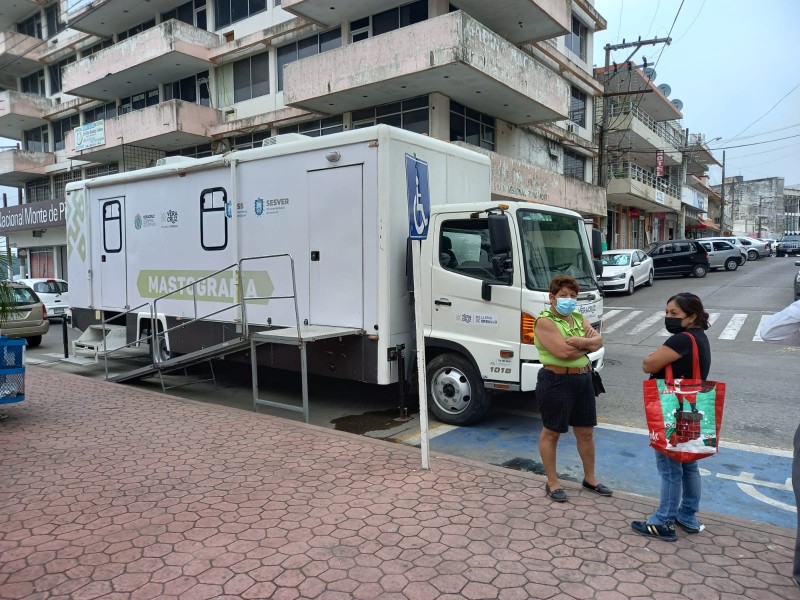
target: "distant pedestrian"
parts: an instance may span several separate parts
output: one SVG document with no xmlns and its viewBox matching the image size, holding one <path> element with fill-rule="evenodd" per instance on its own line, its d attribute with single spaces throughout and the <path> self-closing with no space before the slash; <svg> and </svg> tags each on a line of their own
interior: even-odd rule
<svg viewBox="0 0 800 600">
<path fill-rule="evenodd" d="M 665 379 L 665 368 L 671 364 L 674 379 L 693 377 L 693 345 L 689 335 L 694 338 L 698 350 L 701 379 L 707 379 L 711 362 L 710 344 L 704 330 L 708 329 L 709 314 L 705 312 L 701 299 L 693 293 L 681 293 L 670 297 L 666 304 L 665 328 L 672 336 L 643 360 L 643 371 L 651 374 L 651 379 Z M 695 515 L 699 509 L 701 490 L 701 482 L 697 461 L 681 463 L 655 450 L 656 464 L 661 479 L 660 502 L 658 508 L 646 521 L 633 521 L 631 525 L 635 532 L 666 541 L 676 541 L 675 524 L 679 525 L 688 533 L 700 533 L 704 528 Z"/>
<path fill-rule="evenodd" d="M 800 301 L 796 301 L 781 311 L 767 318 L 760 328 L 759 334 L 763 341 L 796 346 L 800 346 Z M 793 436 L 792 484 L 796 506 L 800 506 L 800 425 Z M 793 578 L 796 585 L 800 586 L 800 511 L 798 517 L 793 569 Z"/>
<path fill-rule="evenodd" d="M 539 403 L 543 426 L 539 441 L 539 451 L 547 478 L 546 495 L 555 502 L 567 502 L 567 496 L 560 484 L 556 467 L 556 455 L 558 440 L 572 425 L 584 471 L 583 487 L 603 496 L 612 496 L 612 490 L 598 481 L 595 474 L 595 450 L 593 429 L 596 425 L 596 398 L 592 379 L 591 366 L 587 353 L 599 350 L 603 344 L 602 337 L 576 308 L 579 285 L 575 278 L 567 276 L 555 276 L 550 283 L 550 307 L 541 313 L 536 321 L 534 339 L 543 365 L 538 374 L 536 396 Z"/>
</svg>

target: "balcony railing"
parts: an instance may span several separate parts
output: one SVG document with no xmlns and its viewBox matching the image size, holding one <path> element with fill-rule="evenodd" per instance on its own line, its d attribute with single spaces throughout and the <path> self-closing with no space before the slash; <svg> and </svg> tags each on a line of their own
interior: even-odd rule
<svg viewBox="0 0 800 600">
<path fill-rule="evenodd" d="M 629 102 L 621 104 L 612 104 L 609 111 L 612 118 L 617 116 L 631 114 L 644 124 L 656 134 L 667 141 L 674 147 L 679 149 L 684 146 L 682 132 L 667 122 L 656 121 L 636 104 Z"/>
<path fill-rule="evenodd" d="M 609 180 L 614 179 L 630 179 L 638 181 L 675 198 L 680 198 L 680 190 L 678 186 L 660 177 L 658 177 L 651 171 L 649 171 L 633 163 L 626 162 L 610 166 L 607 173 Z"/>
</svg>

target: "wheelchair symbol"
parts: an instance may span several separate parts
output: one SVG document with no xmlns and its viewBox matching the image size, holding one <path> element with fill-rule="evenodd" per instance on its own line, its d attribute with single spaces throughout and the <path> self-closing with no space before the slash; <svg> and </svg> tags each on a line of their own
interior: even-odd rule
<svg viewBox="0 0 800 600">
<path fill-rule="evenodd" d="M 738 488 L 746 494 L 754 499 L 780 509 L 790 512 L 797 513 L 797 507 L 771 498 L 756 488 L 756 486 L 783 491 L 792 491 L 791 478 L 787 478 L 783 484 L 766 481 L 757 480 L 753 473 L 743 471 L 738 475 L 730 475 L 722 473 L 717 473 L 715 477 L 736 482 Z"/>
<path fill-rule="evenodd" d="M 428 219 L 425 213 L 425 208 L 421 200 L 422 195 L 420 191 L 420 183 L 419 176 L 415 175 L 415 187 L 416 191 L 414 201 L 413 211 L 414 215 L 414 226 L 417 234 L 420 236 L 428 225 Z"/>
</svg>

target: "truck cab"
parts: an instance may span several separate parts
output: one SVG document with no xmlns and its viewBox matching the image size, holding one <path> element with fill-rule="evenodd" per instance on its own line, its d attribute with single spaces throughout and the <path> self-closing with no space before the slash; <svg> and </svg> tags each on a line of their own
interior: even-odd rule
<svg viewBox="0 0 800 600">
<path fill-rule="evenodd" d="M 537 204 L 509 202 L 476 210 L 473 206 L 446 205 L 432 208 L 430 235 L 423 245 L 423 288 L 428 388 L 431 409 L 439 420 L 455 424 L 469 424 L 482 418 L 488 409 L 491 390 L 534 391 L 541 364 L 534 341 L 536 317 L 549 305 L 549 283 L 557 275 L 573 276 L 580 283 L 579 310 L 598 331 L 602 315 L 602 298 L 598 285 L 594 254 L 583 220 L 575 213 Z M 588 355 L 596 369 L 602 369 L 604 349 Z"/>
</svg>

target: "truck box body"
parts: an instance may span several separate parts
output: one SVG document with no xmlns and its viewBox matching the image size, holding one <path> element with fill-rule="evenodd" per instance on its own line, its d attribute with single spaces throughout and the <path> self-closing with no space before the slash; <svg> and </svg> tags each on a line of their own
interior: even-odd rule
<svg viewBox="0 0 800 600">
<path fill-rule="evenodd" d="M 211 335 L 240 335 L 243 318 L 251 328 L 296 326 L 295 310 L 301 324 L 356 328 L 364 334 L 309 346 L 309 372 L 383 384 L 398 382 L 397 362 L 389 359 L 397 343 L 413 349 L 413 311 L 406 274 L 409 215 L 407 156 L 426 164 L 431 208 L 429 237 L 421 244 L 422 288 L 415 295 L 423 304 L 425 334 L 433 357 L 444 352 L 463 354 L 488 388 L 533 390 L 538 365 L 536 346 L 519 344 L 522 313 L 537 314 L 548 305 L 547 285 L 551 276 L 575 262 L 588 289 L 578 301 L 591 322 L 599 324 L 603 305 L 591 269 L 591 250 L 582 217 L 572 211 L 530 203 L 499 204 L 491 198 L 489 159 L 483 155 L 431 138 L 384 125 L 317 138 L 278 136 L 273 145 L 203 159 L 169 158 L 161 166 L 72 183 L 67 186 L 68 252 L 73 320 L 82 330 L 109 314 L 131 311 L 126 317 L 130 340 L 136 340 L 153 304 L 164 330 L 202 316 L 198 325 L 167 333 L 170 351 L 184 353 L 209 346 Z M 514 243 L 509 258 L 511 271 L 495 282 L 489 262 L 485 213 L 500 210 L 506 216 Z M 259 353 L 260 363 L 280 367 L 297 367 L 296 353 L 272 347 Z M 242 261 L 240 274 L 231 268 L 193 286 L 194 282 Z M 461 257 L 461 265 L 446 263 L 450 245 Z M 492 300 L 480 297 L 490 282 Z M 246 308 L 233 307 L 242 294 Z M 602 367 L 602 353 L 592 358 Z"/>
</svg>

